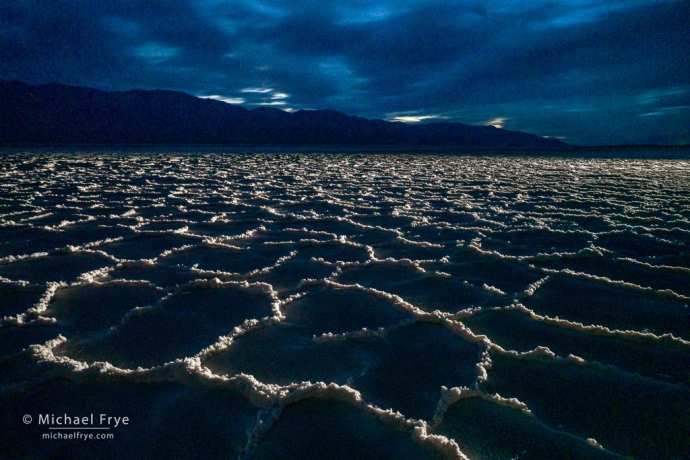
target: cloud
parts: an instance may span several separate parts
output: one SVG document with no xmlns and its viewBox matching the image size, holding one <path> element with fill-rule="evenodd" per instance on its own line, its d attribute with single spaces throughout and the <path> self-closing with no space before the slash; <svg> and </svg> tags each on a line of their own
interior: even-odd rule
<svg viewBox="0 0 690 460">
<path fill-rule="evenodd" d="M 690 68 L 687 64 L 690 0 L 537 0 L 530 2 L 511 0 L 366 1 L 362 0 L 241 0 L 235 1 L 207 0 L 140 2 L 113 0 L 106 2 L 65 1 L 36 3 L 19 0 L 4 0 L 0 7 L 0 78 L 39 83 L 56 82 L 115 90 L 164 88 L 220 97 L 229 102 L 250 105 L 276 105 L 289 99 L 291 108 L 329 108 L 368 118 L 409 117 L 404 121 L 424 123 L 438 118 L 469 123 L 494 119 L 497 113 L 510 120 L 510 128 L 527 130 L 541 135 L 563 136 L 580 143 L 615 143 L 658 135 L 669 137 L 682 128 L 685 110 L 672 108 L 689 106 Z"/>
<path fill-rule="evenodd" d="M 270 106 L 282 106 L 288 104 L 284 101 L 272 101 L 268 102 L 255 102 L 249 104 L 251 105 Z"/>
<path fill-rule="evenodd" d="M 269 93 L 273 91 L 273 90 L 274 89 L 261 87 L 262 88 L 245 88 L 241 90 L 241 92 L 246 93 L 257 93 L 262 94 Z"/>
<path fill-rule="evenodd" d="M 231 104 L 244 104 L 247 100 L 243 98 L 231 98 L 218 95 L 210 95 L 206 96 L 197 96 L 204 99 L 211 99 L 220 101 L 225 102 Z"/>
<path fill-rule="evenodd" d="M 478 124 L 485 126 L 492 126 L 498 128 L 503 128 L 507 119 L 508 118 L 502 117 L 498 117 L 483 121 Z"/>
<path fill-rule="evenodd" d="M 395 116 L 387 120 L 408 123 L 418 123 L 424 120 L 431 119 L 435 119 L 440 117 L 437 115 L 412 116 L 411 115 L 407 116 L 404 115 L 400 116 Z"/>
</svg>

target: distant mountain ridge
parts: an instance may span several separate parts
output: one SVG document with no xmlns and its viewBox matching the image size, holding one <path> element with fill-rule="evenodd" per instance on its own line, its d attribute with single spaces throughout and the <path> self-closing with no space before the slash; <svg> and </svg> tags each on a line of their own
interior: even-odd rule
<svg viewBox="0 0 690 460">
<path fill-rule="evenodd" d="M 569 146 L 557 140 L 486 126 L 472 126 L 459 123 L 430 123 L 414 125 L 355 117 L 331 110 L 302 110 L 290 113 L 274 108 L 263 107 L 250 110 L 215 100 L 198 98 L 182 92 L 158 90 L 151 91 L 135 90 L 123 92 L 107 92 L 90 88 L 67 86 L 54 83 L 35 86 L 16 81 L 0 81 L 0 144 L 159 144 L 210 145 L 265 145 L 285 146 L 308 145 L 379 146 L 430 146 L 463 147 L 561 149 Z"/>
</svg>

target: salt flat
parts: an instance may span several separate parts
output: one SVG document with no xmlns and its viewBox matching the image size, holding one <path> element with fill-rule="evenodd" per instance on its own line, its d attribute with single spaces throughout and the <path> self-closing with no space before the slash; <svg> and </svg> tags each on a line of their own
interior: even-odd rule
<svg viewBox="0 0 690 460">
<path fill-rule="evenodd" d="M 690 161 L 674 160 L 467 155 L 177 152 L 173 150 L 119 152 L 104 149 L 62 152 L 6 152 L 0 155 L 0 404 L 5 426 L 0 439 L 8 458 L 88 457 L 332 458 L 689 458 L 690 430 Z M 112 440 L 42 439 L 49 427 L 38 424 L 39 414 L 91 415 L 128 416 L 130 424 L 111 428 Z"/>
</svg>

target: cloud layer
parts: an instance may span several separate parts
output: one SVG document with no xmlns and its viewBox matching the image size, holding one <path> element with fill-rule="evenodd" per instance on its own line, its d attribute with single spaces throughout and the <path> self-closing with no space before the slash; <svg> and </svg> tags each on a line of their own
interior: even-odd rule
<svg viewBox="0 0 690 460">
<path fill-rule="evenodd" d="M 0 5 L 0 78 L 37 83 L 57 82 L 111 90 L 144 89 L 172 89 L 252 107 L 264 105 L 290 110 L 328 108 L 364 117 L 415 122 L 457 121 L 472 124 L 490 124 L 499 119 L 502 126 L 581 144 L 655 142 L 690 143 L 690 0 L 572 0 L 564 1 L 470 0 L 350 1 L 164 0 L 153 2 L 74 0 L 55 2 L 4 0 Z"/>
</svg>

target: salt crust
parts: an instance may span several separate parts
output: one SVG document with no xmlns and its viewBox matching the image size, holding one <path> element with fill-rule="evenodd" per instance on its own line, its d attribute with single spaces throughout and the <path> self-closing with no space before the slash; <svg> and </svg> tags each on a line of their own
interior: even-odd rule
<svg viewBox="0 0 690 460">
<path fill-rule="evenodd" d="M 410 228 L 473 232 L 479 235 L 468 243 L 457 239 L 454 255 L 428 260 L 377 258 L 374 246 L 353 242 L 346 235 L 303 228 L 286 228 L 282 232 L 301 232 L 328 239 L 304 238 L 297 241 L 263 243 L 312 245 L 337 244 L 364 249 L 369 256 L 365 262 L 329 261 L 313 257 L 310 262 L 333 267 L 336 272 L 322 280 L 303 280 L 298 289 L 314 286 L 358 291 L 387 301 L 394 308 L 411 313 L 412 317 L 397 324 L 375 330 L 362 329 L 341 334 L 326 333 L 314 338 L 315 342 L 355 340 L 366 337 L 384 337 L 392 331 L 421 321 L 435 323 L 478 347 L 475 381 L 469 387 L 441 388 L 436 412 L 430 422 L 405 418 L 402 414 L 367 403 L 358 391 L 346 385 L 322 382 L 300 382 L 282 386 L 262 383 L 250 375 L 219 376 L 202 365 L 205 359 L 231 347 L 236 338 L 283 321 L 282 307 L 308 294 L 301 291 L 281 299 L 270 284 L 250 280 L 268 274 L 297 254 L 293 251 L 273 264 L 247 273 L 233 273 L 188 267 L 199 279 L 164 290 L 147 281 L 109 279 L 115 269 L 155 266 L 164 257 L 202 247 L 243 251 L 249 249 L 243 244 L 268 229 L 262 224 L 239 235 L 210 237 L 195 234 L 190 228 L 194 221 L 163 215 L 168 221 L 182 224 L 182 228 L 171 230 L 146 230 L 143 226 L 155 220 L 138 215 L 142 208 L 121 202 L 124 209 L 105 216 L 75 214 L 76 220 L 63 220 L 56 225 L 40 226 L 41 219 L 53 216 L 53 212 L 41 207 L 0 215 L 0 227 L 32 227 L 56 233 L 106 217 L 119 222 L 113 226 L 133 231 L 135 236 L 113 238 L 24 255 L 11 255 L 0 258 L 0 265 L 28 262 L 61 255 L 78 253 L 96 255 L 112 265 L 81 274 L 73 283 L 51 282 L 41 285 L 22 280 L 0 277 L 0 284 L 17 289 L 46 289 L 39 301 L 23 313 L 1 319 L 2 327 L 25 327 L 56 323 L 56 319 L 42 316 L 57 291 L 66 287 L 113 284 L 154 287 L 165 294 L 156 304 L 135 308 L 124 315 L 123 320 L 161 308 L 168 298 L 196 289 L 238 289 L 266 296 L 271 303 L 272 315 L 261 319 L 248 319 L 195 355 L 150 368 L 122 369 L 105 362 L 86 363 L 52 353 L 54 349 L 68 340 L 61 335 L 43 344 L 35 344 L 17 353 L 0 358 L 0 363 L 30 362 L 42 369 L 40 378 L 1 387 L 0 394 L 19 392 L 58 378 L 81 382 L 149 382 L 170 381 L 185 385 L 198 384 L 227 387 L 238 391 L 259 409 L 256 426 L 249 434 L 246 450 L 251 453 L 287 405 L 312 397 L 342 400 L 398 428 L 408 430 L 415 441 L 432 446 L 448 458 L 467 459 L 454 441 L 433 433 L 450 405 L 467 398 L 477 398 L 533 416 L 531 410 L 519 400 L 485 392 L 483 388 L 489 380 L 493 355 L 572 366 L 609 367 L 574 356 L 560 357 L 544 346 L 522 353 L 501 348 L 484 335 L 477 335 L 462 323 L 463 319 L 488 311 L 511 310 L 526 314 L 532 320 L 590 335 L 598 335 L 643 342 L 657 342 L 684 349 L 690 348 L 690 341 L 668 334 L 657 335 L 645 332 L 612 330 L 604 326 L 584 324 L 537 314 L 520 303 L 556 276 L 572 277 L 687 302 L 690 297 L 668 290 L 658 290 L 628 282 L 566 269 L 556 270 L 535 267 L 532 262 L 607 257 L 655 271 L 687 276 L 690 268 L 656 264 L 627 257 L 615 257 L 615 253 L 595 244 L 603 236 L 655 237 L 655 241 L 681 248 L 672 235 L 689 234 L 690 221 L 682 214 L 669 214 L 673 228 L 660 228 L 654 218 L 636 218 L 640 225 L 624 223 L 630 216 L 616 212 L 600 217 L 610 228 L 602 232 L 553 228 L 544 223 L 547 219 L 593 217 L 601 216 L 596 210 L 576 209 L 586 201 L 574 195 L 570 209 L 546 204 L 533 207 L 542 215 L 540 222 L 528 212 L 514 212 L 501 204 L 501 190 L 492 190 L 488 196 L 495 204 L 482 208 L 471 194 L 460 192 L 438 198 L 448 205 L 445 216 L 472 217 L 472 224 L 461 226 L 442 220 L 427 206 L 428 215 L 414 217 Z M 385 264 L 408 268 L 425 277 L 453 278 L 449 273 L 425 269 L 427 264 L 450 264 L 453 257 L 468 253 L 515 262 L 545 276 L 512 297 L 512 304 L 494 308 L 472 307 L 454 313 L 426 312 L 396 295 L 376 289 L 338 283 L 337 276 L 348 268 Z M 496 231 L 515 231 L 496 217 L 502 214 L 528 223 L 532 230 L 559 235 L 583 236 L 592 239 L 590 245 L 577 251 L 541 253 L 525 256 L 514 256 L 482 248 L 482 238 Z M 319 186 L 313 190 L 325 203 L 337 205 L 348 212 L 348 216 L 333 216 L 331 220 L 365 231 L 372 230 L 394 234 L 396 244 L 432 249 L 443 249 L 445 245 L 410 239 L 401 229 L 360 223 L 356 218 L 380 215 L 378 205 L 340 199 Z M 140 234 L 177 234 L 195 242 L 167 250 L 152 259 L 126 260 L 111 256 L 103 247 L 111 243 L 128 241 Z M 268 205 L 254 205 L 241 201 L 233 189 L 220 182 L 216 193 L 225 195 L 226 203 L 248 209 L 260 209 L 279 218 L 288 217 L 306 223 L 320 217 L 284 212 Z M 90 204 L 89 210 L 108 209 L 98 199 L 105 188 L 99 184 L 78 184 L 82 204 Z M 191 206 L 203 202 L 201 191 L 180 186 L 167 195 Z M 232 224 L 239 215 L 235 212 L 213 213 L 201 210 L 193 211 L 209 215 L 208 224 Z M 407 202 L 396 207 L 391 215 L 406 217 L 425 204 L 408 197 Z M 70 156 L 44 162 L 42 167 L 56 178 L 62 174 L 57 168 L 58 163 L 74 161 Z M 507 297 L 506 292 L 484 283 L 481 288 L 493 295 Z M 112 161 L 113 157 L 103 156 L 91 160 L 100 167 Z M 151 207 L 166 207 L 165 199 L 150 199 Z M 80 206 L 59 204 L 55 209 L 79 211 Z M 170 157 L 162 162 L 170 165 L 181 164 L 182 158 Z M 11 165 L 1 176 L 10 179 L 17 169 Z M 596 440 L 589 438 L 585 441 L 594 448 L 603 449 Z M 519 195 L 516 202 L 529 203 L 529 195 Z M 281 199 L 279 203 L 300 203 L 302 199 Z M 216 176 L 222 181 L 227 175 L 226 171 L 218 170 Z M 145 187 L 157 187 L 155 180 L 147 179 Z M 376 197 L 366 191 L 358 200 Z M 178 212 L 190 212 L 185 205 L 178 205 Z M 397 203 L 394 198 L 384 197 L 383 202 Z M 30 163 L 40 157 L 27 157 Z M 369 212 L 360 215 L 356 209 Z"/>
</svg>

